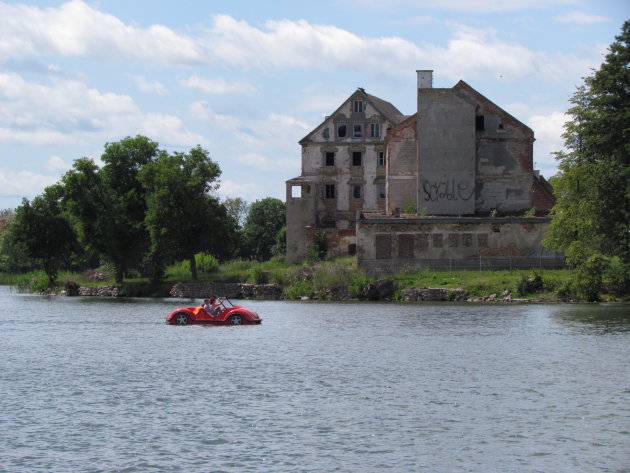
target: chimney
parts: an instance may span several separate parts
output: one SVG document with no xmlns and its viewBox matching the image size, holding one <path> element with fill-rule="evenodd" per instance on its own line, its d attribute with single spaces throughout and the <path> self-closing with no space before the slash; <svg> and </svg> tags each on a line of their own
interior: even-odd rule
<svg viewBox="0 0 630 473">
<path fill-rule="evenodd" d="M 433 70 L 417 70 L 417 85 L 418 89 L 432 88 L 432 76 Z"/>
</svg>

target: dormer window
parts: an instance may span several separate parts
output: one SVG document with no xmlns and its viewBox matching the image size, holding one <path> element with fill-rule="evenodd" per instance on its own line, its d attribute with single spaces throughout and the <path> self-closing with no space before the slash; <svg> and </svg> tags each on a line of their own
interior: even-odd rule
<svg viewBox="0 0 630 473">
<path fill-rule="evenodd" d="M 354 100 L 356 101 L 353 101 L 353 112 L 356 113 L 362 113 L 363 111 L 363 101 L 358 100 Z"/>
</svg>

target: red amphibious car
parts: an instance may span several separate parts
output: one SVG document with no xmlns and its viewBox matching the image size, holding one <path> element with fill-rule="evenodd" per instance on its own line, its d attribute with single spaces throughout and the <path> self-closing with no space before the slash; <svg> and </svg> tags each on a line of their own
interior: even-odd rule
<svg viewBox="0 0 630 473">
<path fill-rule="evenodd" d="M 202 306 L 176 309 L 169 314 L 166 319 L 168 324 L 177 325 L 202 324 L 203 325 L 246 325 L 261 324 L 262 320 L 256 312 L 238 305 L 235 305 L 226 298 L 221 301 L 221 310 L 217 315 L 213 316 L 209 314 Z"/>
</svg>

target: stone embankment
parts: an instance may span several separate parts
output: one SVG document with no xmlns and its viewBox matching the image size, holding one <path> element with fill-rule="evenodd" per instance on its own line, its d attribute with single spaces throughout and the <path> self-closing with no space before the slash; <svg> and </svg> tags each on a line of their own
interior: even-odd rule
<svg viewBox="0 0 630 473">
<path fill-rule="evenodd" d="M 256 284 L 234 283 L 176 283 L 170 291 L 170 297 L 183 298 L 205 298 L 214 296 L 218 296 L 239 299 L 268 299 L 273 300 L 282 298 L 282 288 L 275 284 Z"/>
</svg>

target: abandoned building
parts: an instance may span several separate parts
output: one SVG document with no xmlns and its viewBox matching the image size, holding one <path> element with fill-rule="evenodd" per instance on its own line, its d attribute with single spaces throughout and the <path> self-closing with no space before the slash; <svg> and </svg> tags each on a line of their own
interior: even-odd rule
<svg viewBox="0 0 630 473">
<path fill-rule="evenodd" d="M 299 142 L 302 148 L 301 175 L 287 181 L 287 261 L 302 262 L 313 244 L 317 232 L 325 232 L 328 257 L 335 257 L 356 254 L 360 265 L 370 272 L 387 272 L 413 266 L 449 269 L 489 267 L 557 267 L 563 264 L 563 257 L 542 246 L 543 235 L 550 221 L 547 212 L 555 202 L 549 183 L 533 169 L 533 131 L 461 80 L 453 88 L 433 88 L 432 70 L 417 71 L 417 113 L 406 117 L 393 104 L 358 89 L 331 115 Z"/>
</svg>

